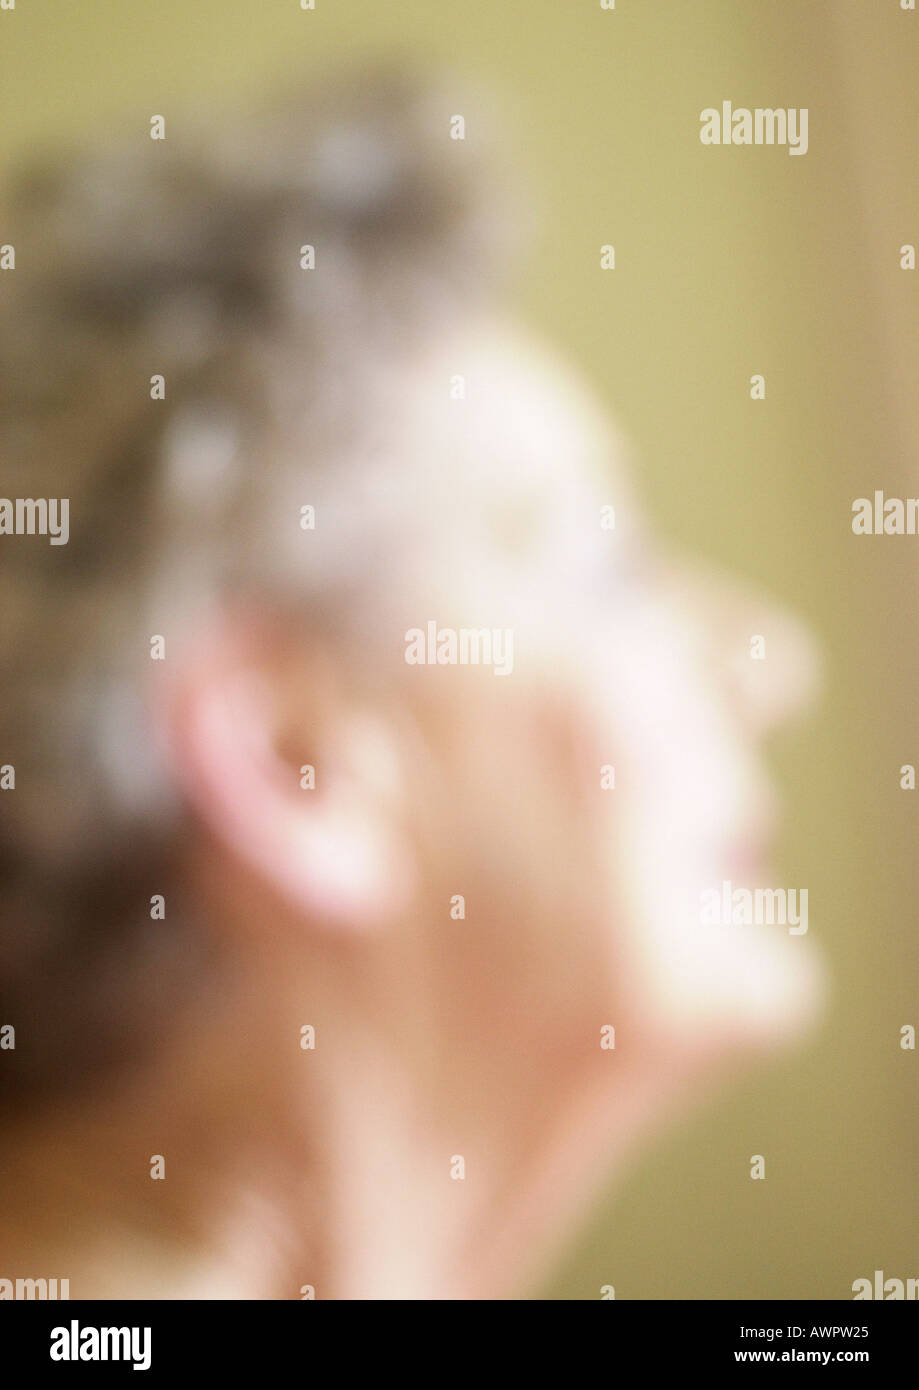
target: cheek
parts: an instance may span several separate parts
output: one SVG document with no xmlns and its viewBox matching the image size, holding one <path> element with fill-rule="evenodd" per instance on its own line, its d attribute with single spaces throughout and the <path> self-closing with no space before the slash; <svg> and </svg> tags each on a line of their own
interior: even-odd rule
<svg viewBox="0 0 919 1390">
<path fill-rule="evenodd" d="M 554 1029 L 557 1039 L 571 1032 L 583 1037 L 583 1020 L 599 1010 L 609 982 L 609 903 L 605 871 L 610 849 L 598 772 L 588 755 L 584 714 L 568 700 L 539 691 L 523 694 L 507 707 L 481 738 L 475 792 L 470 791 L 469 825 L 474 826 L 476 863 L 482 871 L 476 889 L 489 922 L 481 959 L 493 984 L 493 968 L 499 966 L 506 993 L 496 1004 L 505 1019 L 509 1000 L 524 1011 L 517 1023 L 535 1033 Z"/>
</svg>

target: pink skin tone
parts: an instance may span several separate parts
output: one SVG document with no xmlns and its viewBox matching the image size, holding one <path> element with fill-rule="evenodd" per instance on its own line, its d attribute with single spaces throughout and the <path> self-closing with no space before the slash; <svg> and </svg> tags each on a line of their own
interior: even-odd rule
<svg viewBox="0 0 919 1390">
<path fill-rule="evenodd" d="M 651 539 L 623 472 L 621 443 L 600 409 L 555 359 L 503 323 L 475 321 L 418 356 L 373 371 L 381 422 L 372 450 L 318 482 L 310 564 L 332 567 L 383 531 L 394 544 L 366 612 L 346 635 L 330 612 L 305 616 L 309 638 L 253 600 L 184 620 L 150 704 L 173 782 L 190 810 L 185 865 L 199 908 L 231 966 L 136 1084 L 75 1117 L 60 1113 L 25 1140 L 36 1172 L 51 1165 L 52 1142 L 75 1130 L 75 1188 L 94 1214 L 92 1238 L 47 1241 L 88 1295 L 295 1297 L 309 1284 L 319 1297 L 504 1297 L 531 1289 L 611 1172 L 652 1124 L 666 1122 L 732 1065 L 798 1035 L 820 1004 L 821 974 L 810 939 L 775 927 L 702 927 L 699 892 L 722 883 L 778 886 L 767 861 L 775 798 L 756 749 L 760 738 L 807 698 L 816 670 L 806 635 L 788 615 L 670 555 Z M 403 634 L 427 623 L 514 629 L 514 671 L 406 665 Z M 167 1155 L 166 1183 L 147 1178 L 149 1154 Z M 316 791 L 300 790 L 299 767 L 316 766 Z M 315 1052 L 298 1047 L 302 1024 L 316 1027 Z M 615 765 L 616 789 L 600 790 L 602 766 Z M 465 375 L 466 400 L 450 399 L 449 381 Z M 766 660 L 751 659 L 750 638 L 765 637 Z M 616 1050 L 600 1048 L 603 1026 L 616 1027 Z M 616 506 L 615 529 L 600 528 L 603 505 Z M 455 894 L 466 897 L 466 918 L 449 915 Z"/>
</svg>

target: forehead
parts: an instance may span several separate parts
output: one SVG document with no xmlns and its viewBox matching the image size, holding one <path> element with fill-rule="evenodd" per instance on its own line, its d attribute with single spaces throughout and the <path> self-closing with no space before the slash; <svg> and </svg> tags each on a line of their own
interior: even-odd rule
<svg viewBox="0 0 919 1390">
<path fill-rule="evenodd" d="M 561 359 L 524 332 L 501 320 L 465 326 L 421 367 L 411 393 L 405 428 L 412 441 L 406 483 L 417 487 L 416 505 L 424 499 L 438 510 L 442 540 L 459 562 L 464 554 L 494 580 L 522 581 L 528 571 L 539 567 L 546 579 L 563 577 L 577 584 L 579 574 L 591 575 L 611 542 L 609 533 L 601 529 L 601 507 L 612 504 L 621 523 L 635 514 L 622 443 L 610 419 L 578 377 Z"/>
<path fill-rule="evenodd" d="M 625 512 L 634 509 L 622 442 L 608 417 L 570 367 L 525 332 L 501 318 L 468 322 L 403 359 L 369 363 L 359 407 L 361 418 L 354 436 L 325 479 L 330 503 L 359 508 L 368 522 L 418 535 L 464 530 L 469 542 L 490 532 L 494 540 L 512 545 L 523 541 L 531 527 L 560 535 L 581 531 L 587 545 L 599 526 L 598 507 L 609 502 Z"/>
<path fill-rule="evenodd" d="M 465 488 L 484 502 L 488 496 L 549 502 L 577 490 L 589 494 L 622 482 L 619 444 L 609 421 L 573 371 L 526 332 L 503 320 L 485 320 L 463 325 L 410 372 L 404 425 L 415 438 L 412 453 L 423 455 L 431 444 L 436 444 L 453 488 Z M 436 479 L 442 471 L 429 456 L 425 474 Z"/>
<path fill-rule="evenodd" d="M 615 506 L 617 531 L 634 509 L 619 435 L 575 373 L 525 331 L 501 318 L 468 321 L 398 357 L 372 357 L 344 383 L 317 458 L 317 440 L 292 440 L 294 472 L 304 478 L 305 455 L 319 467 L 307 466 L 310 499 L 317 502 L 316 530 L 297 557 L 297 568 L 323 582 L 356 570 L 374 579 L 375 602 L 406 595 L 409 607 L 423 595 L 443 603 L 447 594 L 482 619 L 507 605 L 514 594 L 534 596 L 537 584 L 563 579 L 566 588 L 594 572 L 612 538 L 601 527 L 601 507 Z"/>
</svg>

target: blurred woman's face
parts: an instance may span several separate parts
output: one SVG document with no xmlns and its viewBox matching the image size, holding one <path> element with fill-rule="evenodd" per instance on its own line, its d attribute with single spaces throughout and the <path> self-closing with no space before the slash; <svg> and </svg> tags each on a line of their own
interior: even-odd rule
<svg viewBox="0 0 919 1390">
<path fill-rule="evenodd" d="M 703 925 L 699 903 L 705 889 L 780 887 L 769 864 L 774 797 L 757 747 L 763 734 L 795 708 L 813 683 L 814 659 L 806 636 L 790 617 L 671 552 L 643 519 L 625 472 L 621 442 L 585 390 L 524 335 L 494 324 L 477 324 L 380 386 L 397 418 L 392 439 L 383 430 L 361 462 L 362 512 L 405 526 L 405 540 L 385 574 L 385 645 L 401 657 L 411 631 L 425 633 L 424 653 L 395 674 L 401 698 L 415 713 L 438 763 L 433 785 L 413 787 L 421 851 L 444 976 L 439 1019 L 454 1011 L 468 1050 L 470 1008 L 485 1067 L 516 1052 L 522 1061 L 561 1050 L 597 1064 L 603 1025 L 617 1027 L 617 1048 L 644 1042 L 707 1054 L 731 1041 L 780 1039 L 810 1014 L 819 978 L 808 938 L 779 925 Z M 486 664 L 430 664 L 429 623 L 438 630 L 486 629 L 506 635 L 503 673 Z M 465 919 L 448 917 L 452 895 L 465 897 Z M 674 460 L 674 487 L 688 485 Z"/>
<path fill-rule="evenodd" d="M 323 795 L 280 798 L 296 823 L 338 809 L 331 840 L 297 840 L 296 873 L 320 862 L 322 912 L 355 927 L 342 939 L 323 930 L 280 932 L 280 967 L 302 1009 L 306 997 L 325 1040 L 316 1062 L 332 1069 L 323 1093 L 352 1108 L 347 1125 L 372 1121 L 376 1146 L 416 1144 L 424 1152 L 386 1170 L 413 1212 L 419 1187 L 470 1252 L 470 1287 L 498 1288 L 533 1255 L 534 1237 L 558 1233 L 616 1151 L 681 1098 L 688 1082 L 748 1045 L 781 1040 L 810 1014 L 818 982 L 808 938 L 781 925 L 705 925 L 701 894 L 724 887 L 804 889 L 775 883 L 768 861 L 773 798 L 756 743 L 808 688 L 814 664 L 805 638 L 793 622 L 671 555 L 645 524 L 624 472 L 620 440 L 586 393 L 557 362 L 499 323 L 475 323 L 424 352 L 370 364 L 363 387 L 347 386 L 351 442 L 308 476 L 317 519 L 298 561 L 321 579 L 363 568 L 365 599 L 316 616 L 331 659 L 328 727 L 334 728 Z M 300 642 L 285 706 L 304 740 L 322 732 L 309 718 L 310 647 Z M 465 1156 L 470 1207 L 444 1193 L 443 1153 Z M 265 915 L 259 901 L 244 905 L 244 935 Z M 302 488 L 297 441 L 291 438 L 288 475 Z M 275 989 L 256 985 L 256 997 L 276 1012 Z M 374 1040 L 349 1063 L 355 1038 Z"/>
<path fill-rule="evenodd" d="M 317 614 L 315 652 L 291 630 L 265 665 L 277 683 L 242 682 L 242 704 L 214 691 L 241 675 L 232 641 L 226 675 L 205 641 L 191 668 L 189 691 L 203 691 L 175 769 L 197 785 L 197 814 L 230 835 L 187 839 L 194 880 L 213 919 L 232 921 L 248 967 L 236 978 L 247 1014 L 274 1038 L 287 1009 L 308 1013 L 322 1037 L 307 1103 L 302 1071 L 277 1066 L 274 1044 L 253 1048 L 260 1102 L 277 1093 L 287 1116 L 291 1090 L 319 1152 L 322 1105 L 335 1143 L 356 1151 L 363 1124 L 372 1193 L 434 1236 L 443 1227 L 464 1253 L 450 1263 L 450 1286 L 485 1296 L 532 1266 L 540 1239 L 553 1239 L 620 1149 L 697 1074 L 743 1045 L 781 1039 L 809 1016 L 819 980 L 807 938 L 777 925 L 704 925 L 700 898 L 705 889 L 777 887 L 767 860 L 774 805 L 756 743 L 806 692 L 814 666 L 805 637 L 791 621 L 673 557 L 645 524 L 624 471 L 621 443 L 602 413 L 560 364 L 503 324 L 478 322 L 424 353 L 369 365 L 365 388 L 341 403 L 358 418 L 348 450 L 332 449 L 334 467 L 304 473 L 301 460 L 317 442 L 290 437 L 286 476 L 316 504 L 317 525 L 296 555 L 329 585 L 356 564 L 374 579 L 363 602 Z M 272 758 L 275 705 L 329 771 L 316 798 L 303 799 Z M 245 862 L 255 832 L 270 865 L 283 860 L 284 874 L 235 877 L 226 849 Z M 290 502 L 266 483 L 266 504 L 277 505 L 284 526 L 259 525 L 260 535 L 290 536 Z M 317 885 L 322 892 L 290 898 L 294 922 L 277 910 L 292 877 Z M 445 1179 L 445 1153 L 469 1164 L 463 1197 Z M 230 1090 L 252 1101 L 235 1051 Z M 385 902 L 389 849 L 401 887 Z M 354 930 L 337 937 L 323 928 L 346 917 Z M 290 578 L 286 541 L 278 539 L 278 562 Z M 237 742 L 248 780 L 235 781 Z M 764 642 L 764 660 L 751 655 L 752 638 Z M 349 910 L 335 919 L 336 892 Z"/>
</svg>

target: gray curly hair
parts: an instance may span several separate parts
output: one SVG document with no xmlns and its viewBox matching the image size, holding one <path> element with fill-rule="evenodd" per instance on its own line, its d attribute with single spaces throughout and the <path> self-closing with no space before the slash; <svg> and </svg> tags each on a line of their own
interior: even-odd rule
<svg viewBox="0 0 919 1390">
<path fill-rule="evenodd" d="M 321 467 L 333 474 L 368 423 L 355 387 L 379 359 L 399 354 L 488 283 L 495 261 L 494 200 L 446 137 L 449 114 L 437 95 L 400 76 L 373 75 L 308 100 L 298 98 L 244 118 L 216 119 L 156 142 L 141 133 L 131 143 L 54 159 L 19 175 L 4 197 L 2 223 L 17 251 L 16 272 L 0 275 L 0 452 L 6 496 L 70 498 L 70 544 L 52 548 L 39 537 L 0 537 L 0 763 L 15 766 L 15 790 L 0 792 L 0 868 L 5 921 L 0 947 L 0 1022 L 17 1025 L 16 1049 L 0 1053 L 0 1102 L 23 1107 L 117 1059 L 134 1056 L 210 953 L 204 937 L 176 912 L 151 931 L 149 898 L 172 872 L 176 831 L 182 817 L 158 768 L 143 718 L 150 634 L 163 631 L 164 615 L 243 586 L 248 594 L 315 593 L 347 603 L 378 573 L 379 554 L 351 544 L 352 571 L 291 564 L 272 521 L 280 508 L 311 500 L 302 484 Z M 301 270 L 302 245 L 315 246 L 316 273 Z M 151 400 L 152 375 L 165 377 L 167 398 Z"/>
</svg>

